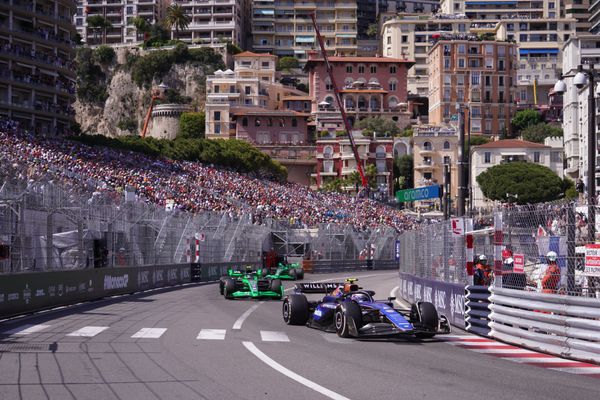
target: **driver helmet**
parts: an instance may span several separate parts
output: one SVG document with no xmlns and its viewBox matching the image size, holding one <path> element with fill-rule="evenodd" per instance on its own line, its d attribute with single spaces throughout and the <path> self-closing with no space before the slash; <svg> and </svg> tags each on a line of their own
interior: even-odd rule
<svg viewBox="0 0 600 400">
<path fill-rule="evenodd" d="M 487 257 L 483 254 L 478 257 L 478 262 L 485 265 L 487 264 Z"/>
<path fill-rule="evenodd" d="M 370 300 L 369 297 L 367 294 L 363 293 L 355 293 L 350 296 L 352 300 L 358 303 L 371 301 Z"/>
<path fill-rule="evenodd" d="M 334 297 L 340 297 L 344 294 L 344 290 L 343 286 L 338 286 L 337 288 L 332 291 L 331 295 Z"/>
<path fill-rule="evenodd" d="M 558 257 L 557 253 L 553 251 L 549 251 L 546 256 L 549 263 L 550 262 L 556 262 Z"/>
</svg>

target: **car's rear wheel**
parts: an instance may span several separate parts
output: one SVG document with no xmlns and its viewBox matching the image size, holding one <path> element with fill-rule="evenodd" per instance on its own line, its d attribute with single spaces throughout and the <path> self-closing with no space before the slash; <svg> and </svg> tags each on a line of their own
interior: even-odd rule
<svg viewBox="0 0 600 400">
<path fill-rule="evenodd" d="M 298 274 L 296 269 L 293 268 L 289 270 L 289 274 L 292 278 L 293 280 L 297 280 L 298 278 Z"/>
<path fill-rule="evenodd" d="M 438 327 L 439 316 L 435 307 L 432 303 L 428 302 L 421 302 L 412 305 L 411 314 L 415 315 L 418 320 L 419 324 L 422 328 L 432 332 L 420 332 L 415 334 L 416 337 L 421 338 L 430 338 L 434 337 Z"/>
<path fill-rule="evenodd" d="M 337 335 L 346 338 L 351 336 L 350 329 L 350 324 L 354 324 L 357 330 L 362 327 L 362 313 L 359 305 L 352 301 L 347 301 L 338 306 L 334 314 L 334 323 Z"/>
<path fill-rule="evenodd" d="M 222 279 L 220 279 L 219 284 L 219 291 L 220 295 L 223 295 L 224 293 L 224 280 Z"/>
<path fill-rule="evenodd" d="M 304 277 L 304 273 L 303 269 L 296 269 L 297 277 L 298 280 L 302 280 Z"/>
<path fill-rule="evenodd" d="M 309 304 L 307 299 L 305 295 L 299 294 L 294 294 L 287 296 L 284 300 L 282 310 L 284 322 L 289 325 L 304 325 L 307 323 L 309 316 Z"/>
<path fill-rule="evenodd" d="M 235 280 L 231 278 L 227 278 L 224 282 L 224 287 L 223 294 L 226 299 L 233 299 L 233 294 L 236 290 L 236 287 Z"/>
<path fill-rule="evenodd" d="M 270 290 L 272 291 L 280 294 L 279 298 L 280 300 L 283 296 L 283 289 L 282 284 L 280 279 L 272 279 L 270 283 Z"/>
</svg>

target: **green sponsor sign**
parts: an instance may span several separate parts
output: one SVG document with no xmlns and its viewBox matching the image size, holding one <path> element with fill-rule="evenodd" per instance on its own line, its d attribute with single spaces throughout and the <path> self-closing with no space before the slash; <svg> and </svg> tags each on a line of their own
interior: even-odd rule
<svg viewBox="0 0 600 400">
<path fill-rule="evenodd" d="M 396 197 L 399 202 L 410 202 L 428 199 L 439 198 L 441 192 L 439 184 L 430 186 L 404 190 L 400 190 L 396 192 Z"/>
</svg>

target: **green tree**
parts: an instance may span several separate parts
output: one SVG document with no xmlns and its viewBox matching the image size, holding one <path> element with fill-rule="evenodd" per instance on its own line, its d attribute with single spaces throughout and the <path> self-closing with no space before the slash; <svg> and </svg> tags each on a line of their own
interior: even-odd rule
<svg viewBox="0 0 600 400">
<path fill-rule="evenodd" d="M 374 190 L 377 186 L 377 169 L 375 165 L 370 164 L 365 167 L 364 172 L 368 182 L 370 188 Z M 352 186 L 356 187 L 356 185 L 361 186 L 362 182 L 358 171 L 353 171 L 343 182 L 344 186 Z"/>
<path fill-rule="evenodd" d="M 521 131 L 522 139 L 528 141 L 538 143 L 544 143 L 544 140 L 548 137 L 563 137 L 563 132 L 561 128 L 556 126 L 551 125 L 546 123 L 538 123 L 538 124 L 527 127 Z"/>
<path fill-rule="evenodd" d="M 524 110 L 518 111 L 512 119 L 511 123 L 515 131 L 519 132 L 528 127 L 542 122 L 542 116 L 538 111 L 531 109 Z"/>
<path fill-rule="evenodd" d="M 231 55 L 235 55 L 241 53 L 242 51 L 242 49 L 237 45 L 230 42 L 228 42 L 226 46 L 227 53 Z"/>
<path fill-rule="evenodd" d="M 403 184 L 399 186 L 396 190 L 404 189 L 408 189 L 413 187 L 413 158 L 412 154 L 408 154 L 394 158 L 394 177 L 403 177 Z"/>
<path fill-rule="evenodd" d="M 150 32 L 152 27 L 150 23 L 144 18 L 139 16 L 135 16 L 131 21 L 136 30 L 136 40 L 139 40 L 140 34 L 145 35 L 145 34 Z"/>
<path fill-rule="evenodd" d="M 477 182 L 486 198 L 502 202 L 508 201 L 507 192 L 516 196 L 516 202 L 520 204 L 546 202 L 556 200 L 562 197 L 564 192 L 564 184 L 560 177 L 549 168 L 539 164 L 522 162 L 515 162 L 497 165 L 490 168 L 476 177 Z"/>
<path fill-rule="evenodd" d="M 378 24 L 376 23 L 372 23 L 374 24 L 369 24 L 368 28 L 366 32 L 366 35 L 373 38 L 377 38 L 379 31 Z"/>
<path fill-rule="evenodd" d="M 299 62 L 297 58 L 289 56 L 285 56 L 280 58 L 279 59 L 277 65 L 277 70 L 284 71 L 290 71 L 288 70 L 299 68 Z"/>
<path fill-rule="evenodd" d="M 97 34 L 100 29 L 103 33 L 103 43 L 107 42 L 106 41 L 106 30 L 112 27 L 112 24 L 105 18 L 101 15 L 94 15 L 87 17 L 86 21 L 89 27 L 94 30 L 94 39 L 97 44 Z"/>
<path fill-rule="evenodd" d="M 171 4 L 167 9 L 166 13 L 165 22 L 166 26 L 170 29 L 175 28 L 176 33 L 175 37 L 178 41 L 179 37 L 179 31 L 187 29 L 191 21 L 191 17 L 186 14 L 184 8 L 177 4 Z"/>
<path fill-rule="evenodd" d="M 576 191 L 575 184 L 572 180 L 567 177 L 563 177 L 562 187 L 565 199 L 572 200 L 576 199 L 578 196 L 578 192 Z"/>
<path fill-rule="evenodd" d="M 205 114 L 202 112 L 187 112 L 181 114 L 179 122 L 179 128 L 178 137 L 185 138 L 203 138 L 205 133 Z"/>
<path fill-rule="evenodd" d="M 108 64 L 112 63 L 115 58 L 115 52 L 113 48 L 109 46 L 105 45 L 101 45 L 96 48 L 94 52 L 94 58 L 101 64 Z"/>
<path fill-rule="evenodd" d="M 382 118 L 378 117 L 368 117 L 355 123 L 355 128 L 364 129 L 363 134 L 370 136 L 374 131 L 377 137 L 392 137 L 398 135 L 400 132 L 400 130 L 396 123 L 392 120 Z"/>
<path fill-rule="evenodd" d="M 94 51 L 88 47 L 82 47 L 77 49 L 76 60 L 77 92 L 77 98 L 83 103 L 89 103 L 102 104 L 108 98 L 106 82 L 106 76 L 101 67 L 95 63 Z"/>
<path fill-rule="evenodd" d="M 472 146 L 477 146 L 489 143 L 490 142 L 490 138 L 483 136 L 473 135 L 473 137 L 472 135 L 466 144 L 465 142 L 465 152 L 468 154 L 469 151 Z"/>
<path fill-rule="evenodd" d="M 122 119 L 118 122 L 117 127 L 122 130 L 127 131 L 132 134 L 137 133 L 138 129 L 138 123 L 136 119 L 126 117 Z"/>
</svg>

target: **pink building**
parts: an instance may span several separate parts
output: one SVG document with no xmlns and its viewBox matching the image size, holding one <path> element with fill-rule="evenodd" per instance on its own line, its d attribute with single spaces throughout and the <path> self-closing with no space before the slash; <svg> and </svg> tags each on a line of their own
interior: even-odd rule
<svg viewBox="0 0 600 400">
<path fill-rule="evenodd" d="M 344 106 L 352 126 L 357 121 L 367 117 L 379 117 L 394 120 L 402 129 L 410 123 L 410 115 L 408 111 L 407 90 L 407 71 L 415 62 L 406 60 L 382 57 L 329 57 Z M 332 83 L 327 73 L 324 61 L 316 52 L 311 52 L 305 68 L 309 74 L 309 82 L 311 102 L 311 111 L 316 120 L 317 130 L 343 130 L 343 122 L 334 96 Z"/>
</svg>

